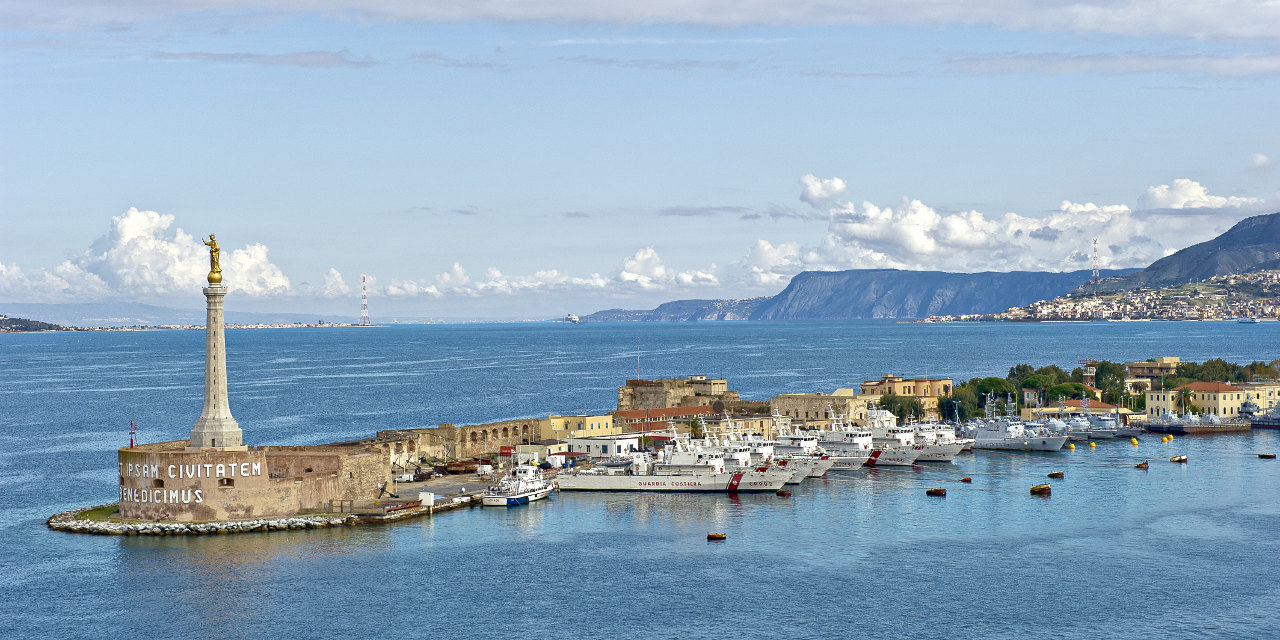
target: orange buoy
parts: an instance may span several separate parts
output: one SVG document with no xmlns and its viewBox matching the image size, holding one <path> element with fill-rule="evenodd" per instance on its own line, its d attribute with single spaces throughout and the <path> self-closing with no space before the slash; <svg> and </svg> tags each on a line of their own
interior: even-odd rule
<svg viewBox="0 0 1280 640">
<path fill-rule="evenodd" d="M 1148 462 L 1144 461 L 1135 465 L 1135 468 L 1140 469 L 1148 469 L 1149 465 Z"/>
<path fill-rule="evenodd" d="M 945 497 L 947 493 L 945 488 L 932 488 L 926 490 L 926 495 L 930 496 L 941 497 Z"/>
<path fill-rule="evenodd" d="M 707 533 L 707 541 L 721 541 L 726 540 L 728 534 L 722 533 Z"/>
<path fill-rule="evenodd" d="M 1051 489 L 1050 485 L 1046 484 L 1034 485 L 1030 490 L 1031 495 L 1036 495 L 1047 496 L 1051 494 Z"/>
<path fill-rule="evenodd" d="M 785 489 L 781 489 L 776 492 L 776 496 L 784 497 L 788 497 L 792 495 L 792 491 Z"/>
<path fill-rule="evenodd" d="M 959 480 L 959 481 L 963 483 L 972 483 L 972 478 L 970 477 L 964 477 Z"/>
<path fill-rule="evenodd" d="M 1050 472 L 1047 476 L 1048 478 L 1059 479 L 1064 478 L 1064 472 L 1060 471 L 1056 471 L 1054 472 Z"/>
<path fill-rule="evenodd" d="M 1276 459 L 1276 453 L 1261 453 L 1257 455 L 1261 459 Z"/>
</svg>

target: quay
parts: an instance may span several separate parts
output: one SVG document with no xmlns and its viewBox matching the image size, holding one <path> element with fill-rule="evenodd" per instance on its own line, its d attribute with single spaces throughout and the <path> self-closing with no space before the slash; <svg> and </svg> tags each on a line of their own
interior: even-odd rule
<svg viewBox="0 0 1280 640">
<path fill-rule="evenodd" d="M 350 505 L 349 510 L 306 514 L 281 518 L 188 522 L 139 521 L 118 518 L 118 503 L 76 509 L 55 514 L 45 522 L 50 529 L 64 532 L 127 536 L 216 535 L 386 524 L 433 516 L 438 513 L 481 506 L 480 498 L 489 484 L 483 479 L 467 473 L 459 476 L 445 476 L 417 482 L 398 483 L 398 495 L 407 496 L 431 495 L 430 502 L 392 498 L 360 501 Z"/>
</svg>

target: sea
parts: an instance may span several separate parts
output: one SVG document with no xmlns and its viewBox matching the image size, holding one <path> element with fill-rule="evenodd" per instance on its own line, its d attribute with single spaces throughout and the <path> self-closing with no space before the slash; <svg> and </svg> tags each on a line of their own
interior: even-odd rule
<svg viewBox="0 0 1280 640">
<path fill-rule="evenodd" d="M 0 636 L 7 638 L 496 638 L 1227 638 L 1280 638 L 1280 463 L 1255 454 L 1280 451 L 1280 434 L 1265 430 L 1237 435 L 1119 440 L 1053 453 L 975 452 L 948 464 L 830 473 L 797 486 L 789 499 L 768 495 L 562 494 L 519 508 L 461 510 L 393 525 L 221 536 L 105 537 L 48 531 L 43 522 L 55 512 L 113 502 L 117 483 L 116 448 L 128 445 L 131 422 L 142 442 L 185 439 L 201 411 L 204 332 L 175 330 L 0 335 Z M 227 330 L 230 405 L 248 444 L 314 444 L 370 436 L 378 430 L 610 410 L 627 378 L 722 376 L 743 398 L 764 400 L 779 393 L 830 392 L 889 374 L 956 378 L 1004 376 L 1017 363 L 1073 369 L 1082 359 L 1135 360 L 1164 356 L 1243 363 L 1280 358 L 1280 323 L 1182 322 L 988 323 L 937 324 L 856 321 L 823 323 L 489 324 Z M 1051 497 L 1033 497 L 1030 486 L 1050 481 Z M 944 499 L 924 495 L 933 486 L 948 489 Z M 726 532 L 723 542 L 708 542 L 707 532 Z"/>
</svg>

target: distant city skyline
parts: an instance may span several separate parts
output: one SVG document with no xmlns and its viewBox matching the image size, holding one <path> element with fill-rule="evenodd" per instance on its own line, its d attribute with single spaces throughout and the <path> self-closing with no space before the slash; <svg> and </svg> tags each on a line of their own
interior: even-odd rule
<svg viewBox="0 0 1280 640">
<path fill-rule="evenodd" d="M 200 238 L 217 233 L 230 309 L 359 316 L 361 276 L 367 276 L 371 317 L 536 318 L 617 308 L 644 309 L 672 299 L 773 296 L 799 271 L 884 267 L 956 271 L 1087 270 L 1095 237 L 1103 268 L 1141 267 L 1178 249 L 1212 238 L 1247 216 L 1280 211 L 1280 7 L 1262 2 L 996 2 L 796 2 L 734 7 L 711 1 L 589 4 L 253 0 L 170 3 L 148 0 L 42 3 L 0 0 L 3 233 L 0 237 L 0 302 L 116 301 L 197 305 L 209 258 Z"/>
</svg>

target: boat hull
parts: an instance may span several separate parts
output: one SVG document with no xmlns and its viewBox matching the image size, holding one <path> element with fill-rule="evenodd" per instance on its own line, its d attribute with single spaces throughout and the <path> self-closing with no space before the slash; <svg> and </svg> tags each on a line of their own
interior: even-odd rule
<svg viewBox="0 0 1280 640">
<path fill-rule="evenodd" d="M 954 443 L 950 444 L 935 444 L 917 445 L 917 450 L 920 454 L 916 459 L 916 463 L 929 462 L 952 462 L 963 449 L 964 445 L 960 443 Z"/>
<path fill-rule="evenodd" d="M 483 496 L 482 501 L 483 506 L 503 506 L 507 507 L 520 505 L 546 498 L 551 492 L 553 488 L 549 486 L 538 490 L 508 495 L 487 495 Z"/>
<path fill-rule="evenodd" d="M 1022 438 L 1008 438 L 976 441 L 973 448 L 978 449 L 1017 450 L 1030 451 L 1060 451 L 1068 439 L 1068 436 L 1035 436 Z"/>
<path fill-rule="evenodd" d="M 721 473 L 674 475 L 561 475 L 557 481 L 561 491 L 632 491 L 655 492 L 717 492 L 722 493 L 771 492 L 782 488 L 791 474 L 778 472 L 752 473 Z"/>
</svg>

